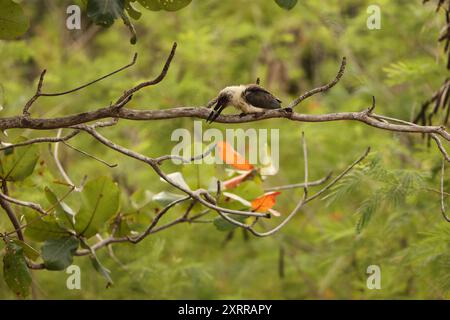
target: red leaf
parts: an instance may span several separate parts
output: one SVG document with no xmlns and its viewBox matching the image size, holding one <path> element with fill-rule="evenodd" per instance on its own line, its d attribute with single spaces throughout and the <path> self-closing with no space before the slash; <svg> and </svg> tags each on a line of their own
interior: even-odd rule
<svg viewBox="0 0 450 320">
<path fill-rule="evenodd" d="M 252 175 L 253 171 L 254 170 L 249 170 L 251 171 L 246 172 L 243 174 L 230 179 L 223 182 L 223 185 L 224 189 L 232 189 L 236 187 L 244 181 L 247 180 L 250 175 Z"/>
<path fill-rule="evenodd" d="M 257 198 L 251 202 L 251 206 L 254 211 L 259 212 L 266 212 L 273 207 L 276 203 L 276 197 L 282 192 L 269 192 Z"/>
<path fill-rule="evenodd" d="M 220 141 L 217 145 L 220 155 L 222 159 L 225 163 L 230 165 L 239 170 L 246 170 L 244 171 L 252 170 L 254 167 L 250 164 L 249 164 L 247 160 L 234 150 L 228 143 L 224 141 Z"/>
</svg>

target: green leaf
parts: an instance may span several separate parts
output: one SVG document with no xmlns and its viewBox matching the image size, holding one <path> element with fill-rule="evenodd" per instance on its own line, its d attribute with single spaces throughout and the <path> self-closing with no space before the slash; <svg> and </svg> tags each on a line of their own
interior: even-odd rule
<svg viewBox="0 0 450 320">
<path fill-rule="evenodd" d="M 28 244 L 18 239 L 14 239 L 13 242 L 18 245 L 22 248 L 24 253 L 26 257 L 34 261 L 40 256 L 40 255 L 39 251 L 38 251 Z"/>
<path fill-rule="evenodd" d="M 96 271 L 100 273 L 107 281 L 107 285 L 106 286 L 107 288 L 113 285 L 113 281 L 110 275 L 110 270 L 104 267 L 98 259 L 98 257 L 94 254 L 96 253 L 92 253 L 89 257 L 90 257 L 91 262 Z"/>
<path fill-rule="evenodd" d="M 72 264 L 74 255 L 79 245 L 79 240 L 72 236 L 56 239 L 52 239 L 45 242 L 42 248 L 42 256 L 46 269 L 51 270 L 63 270 Z"/>
<path fill-rule="evenodd" d="M 130 234 L 132 230 L 130 226 L 130 221 L 132 221 L 134 217 L 130 216 L 122 216 L 118 222 L 113 220 L 110 224 L 109 227 L 109 231 L 112 233 L 114 230 L 114 236 L 119 237 L 121 237 L 126 236 Z"/>
<path fill-rule="evenodd" d="M 215 165 L 211 164 L 207 164 L 203 163 L 204 164 L 189 164 L 183 165 L 182 173 L 188 185 L 195 189 L 202 188 L 208 188 L 210 185 L 212 180 L 216 174 Z"/>
<path fill-rule="evenodd" d="M 166 175 L 169 181 L 171 181 L 184 188 L 184 189 L 191 190 L 189 186 L 186 182 L 181 172 L 174 172 Z M 167 181 L 161 178 L 159 179 L 163 182 L 167 182 Z"/>
<path fill-rule="evenodd" d="M 238 227 L 237 226 L 229 222 L 220 216 L 218 216 L 218 217 L 214 219 L 213 223 L 217 230 L 222 231 L 231 231 Z M 239 216 L 233 215 L 232 218 L 237 221 L 243 223 L 246 219 L 248 217 L 244 216 Z"/>
<path fill-rule="evenodd" d="M 185 7 L 190 4 L 193 0 L 137 0 L 143 7 L 149 10 L 156 11 L 162 10 L 171 11 L 176 11 L 181 9 Z"/>
<path fill-rule="evenodd" d="M 90 19 L 95 23 L 102 26 L 106 27 L 110 27 L 114 22 L 114 20 L 122 16 L 124 11 L 125 5 L 125 0 L 89 0 L 87 6 L 87 14 Z"/>
<path fill-rule="evenodd" d="M 53 215 L 49 215 L 42 217 L 36 212 L 30 209 L 26 208 L 23 212 L 26 220 L 27 225 L 25 231 L 25 236 L 31 239 L 36 241 L 41 242 L 45 241 L 49 239 L 57 239 L 68 235 L 68 232 L 59 225 Z"/>
<path fill-rule="evenodd" d="M 164 191 L 153 196 L 153 200 L 162 206 L 166 206 L 174 201 L 178 200 L 184 197 L 184 196 L 177 194 L 172 193 Z"/>
<path fill-rule="evenodd" d="M 356 231 L 358 234 L 367 226 L 371 219 L 374 213 L 375 213 L 379 206 L 382 199 L 382 195 L 376 192 L 373 196 L 365 200 L 362 204 L 358 210 L 358 211 L 361 215 L 357 223 L 356 227 Z"/>
<path fill-rule="evenodd" d="M 70 229 L 74 229 L 75 219 L 75 213 L 65 202 L 59 201 L 57 197 L 51 189 L 45 186 L 45 194 L 50 206 L 54 208 L 56 216 L 56 220 L 63 228 Z"/>
<path fill-rule="evenodd" d="M 264 189 L 262 186 L 262 184 L 252 180 L 253 181 L 246 181 L 242 183 L 237 187 L 233 190 L 233 193 L 240 196 L 245 199 L 249 201 L 251 201 L 255 199 L 264 194 Z"/>
<path fill-rule="evenodd" d="M 82 202 L 80 210 L 76 215 L 75 229 L 79 235 L 83 235 L 87 238 L 91 237 L 97 233 L 102 227 L 106 226 L 107 221 L 116 214 L 119 208 L 120 191 L 116 183 L 106 177 L 100 177 L 87 183 L 83 189 L 81 196 L 81 200 Z"/>
<path fill-rule="evenodd" d="M 24 14 L 22 7 L 18 4 L 10 0 L 0 0 L 0 39 L 8 40 L 14 39 L 23 34 L 27 31 L 29 27 L 29 23 L 28 19 Z"/>
<path fill-rule="evenodd" d="M 38 146 L 33 144 L 33 145 L 5 149 L 0 158 L 0 169 L 1 178 L 10 181 L 20 181 L 26 178 L 32 174 L 39 157 L 38 150 Z M 21 137 L 17 142 L 25 141 L 25 138 Z"/>
<path fill-rule="evenodd" d="M 152 11 L 157 11 L 162 10 L 161 6 L 160 5 L 159 0 L 137 0 L 138 2 L 139 3 L 145 8 Z"/>
<path fill-rule="evenodd" d="M 139 20 L 142 15 L 142 13 L 129 1 L 127 1 L 125 5 L 125 9 L 129 16 L 135 20 Z"/>
<path fill-rule="evenodd" d="M 185 7 L 190 4 L 192 0 L 159 0 L 161 6 L 163 10 L 170 11 L 176 11 L 181 9 Z"/>
<path fill-rule="evenodd" d="M 299 0 L 275 0 L 276 3 L 281 7 L 287 10 L 290 10 L 295 7 L 298 1 Z"/>
<path fill-rule="evenodd" d="M 6 246 L 5 254 L 3 258 L 3 272 L 5 281 L 10 289 L 20 298 L 24 298 L 29 295 L 32 279 L 31 274 L 27 266 L 24 253 L 22 247 L 11 241 L 9 241 Z"/>
</svg>

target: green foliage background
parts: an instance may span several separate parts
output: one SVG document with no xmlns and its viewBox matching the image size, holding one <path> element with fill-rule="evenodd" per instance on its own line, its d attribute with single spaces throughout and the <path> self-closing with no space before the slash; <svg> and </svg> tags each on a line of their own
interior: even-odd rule
<svg viewBox="0 0 450 320">
<path fill-rule="evenodd" d="M 130 86 L 158 74 L 174 40 L 179 43 L 178 52 L 167 77 L 159 86 L 149 88 L 135 96 L 128 107 L 142 109 L 161 109 L 177 106 L 202 106 L 226 85 L 253 82 L 257 79 L 286 103 L 307 90 L 329 81 L 336 75 L 342 55 L 348 58 L 348 67 L 342 81 L 327 94 L 316 96 L 301 104 L 296 111 L 307 113 L 358 111 L 370 106 L 372 94 L 377 98 L 377 113 L 409 120 L 422 101 L 428 99 L 448 74 L 437 38 L 444 21 L 442 14 L 435 14 L 433 5 L 422 5 L 419 0 L 378 1 L 382 15 L 382 30 L 368 30 L 366 25 L 368 1 L 345 0 L 326 2 L 302 0 L 290 11 L 283 10 L 272 1 L 194 1 L 179 12 L 145 11 L 135 25 L 139 40 L 135 46 L 130 46 L 128 30 L 118 23 L 107 29 L 95 26 L 84 15 L 82 31 L 69 31 L 65 27 L 67 1 L 23 1 L 24 12 L 31 18 L 30 29 L 22 41 L 0 41 L 0 101 L 3 117 L 19 114 L 25 102 L 34 94 L 36 79 L 41 69 L 48 69 L 44 91 L 62 91 L 95 78 L 127 63 L 136 50 L 139 55 L 137 65 L 126 72 L 72 95 L 54 98 L 42 98 L 32 107 L 33 116 L 51 117 L 85 111 L 107 105 Z M 420 137 L 381 131 L 358 123 L 344 122 L 306 124 L 274 119 L 269 121 L 230 126 L 234 128 L 280 128 L 280 173 L 264 183 L 271 186 L 303 181 L 300 135 L 304 130 L 308 141 L 310 161 L 310 179 L 319 179 L 330 171 L 339 172 L 360 155 L 369 145 L 373 148 L 369 158 L 344 180 L 324 199 L 312 203 L 278 234 L 270 238 L 246 238 L 238 229 L 230 241 L 211 224 L 183 224 L 149 237 L 138 245 L 121 244 L 114 246 L 115 261 L 104 248 L 97 256 L 110 271 L 115 285 L 105 290 L 105 280 L 93 270 L 87 257 L 75 257 L 74 261 L 82 270 L 82 290 L 67 290 L 65 271 L 32 271 L 36 297 L 41 298 L 142 299 L 221 299 L 238 298 L 297 299 L 448 298 L 450 287 L 449 266 L 450 225 L 443 220 L 439 211 L 438 176 L 441 158 L 437 150 Z M 71 143 L 119 166 L 113 170 L 66 148 L 61 148 L 63 164 L 75 182 L 80 183 L 85 175 L 91 178 L 110 176 L 120 184 L 122 203 L 147 191 L 154 193 L 170 189 L 146 166 L 107 149 L 82 133 Z M 170 141 L 171 132 L 178 127 L 193 129 L 193 119 L 175 119 L 170 121 L 136 122 L 121 120 L 117 126 L 103 131 L 108 138 L 150 156 L 169 154 L 175 143 Z M 60 178 L 46 146 L 41 144 L 39 161 L 32 178 L 11 186 L 11 192 L 16 198 L 45 203 L 44 187 L 48 185 L 60 192 L 53 181 Z M 366 268 L 374 263 L 382 269 L 382 290 L 369 290 L 366 286 Z M 301 189 L 280 194 L 276 209 L 287 215 L 301 195 Z M 19 136 L 34 137 L 44 133 L 10 129 L 1 141 L 10 141 Z M 5 282 L 0 280 L 0 298 L 14 298 Z M 10 222 L 0 214 L 0 230 L 11 230 Z M 284 277 L 280 276 L 280 249 L 284 254 Z M 182 213 L 176 209 L 168 213 L 168 220 Z M 166 171 L 177 168 L 165 163 Z M 215 128 L 226 129 L 225 125 L 213 124 Z"/>
</svg>

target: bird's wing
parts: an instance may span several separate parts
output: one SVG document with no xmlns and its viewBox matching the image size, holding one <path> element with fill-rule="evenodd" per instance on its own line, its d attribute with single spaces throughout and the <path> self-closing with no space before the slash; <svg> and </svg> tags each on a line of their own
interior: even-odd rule
<svg viewBox="0 0 450 320">
<path fill-rule="evenodd" d="M 246 101 L 253 106 L 260 108 L 267 109 L 276 109 L 281 108 L 281 100 L 280 100 L 274 96 L 269 92 L 263 88 L 257 85 L 251 85 L 244 91 L 243 95 Z"/>
</svg>

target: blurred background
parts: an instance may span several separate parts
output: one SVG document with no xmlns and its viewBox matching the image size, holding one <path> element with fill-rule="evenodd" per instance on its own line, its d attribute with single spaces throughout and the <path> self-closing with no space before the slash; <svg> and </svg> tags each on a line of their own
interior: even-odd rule
<svg viewBox="0 0 450 320">
<path fill-rule="evenodd" d="M 141 19 L 135 23 L 138 41 L 133 47 L 129 42 L 129 32 L 120 20 L 108 29 L 94 25 L 83 15 L 82 30 L 68 31 L 65 26 L 69 1 L 23 1 L 24 10 L 31 19 L 31 26 L 26 36 L 16 41 L 0 41 L 0 100 L 2 117 L 19 114 L 24 104 L 34 93 L 36 81 L 42 69 L 47 69 L 44 91 L 53 92 L 69 89 L 129 63 L 135 51 L 140 55 L 133 68 L 77 93 L 54 98 L 41 98 L 32 108 L 33 117 L 53 117 L 86 111 L 109 105 L 126 89 L 158 74 L 174 41 L 178 42 L 178 50 L 167 77 L 160 85 L 140 91 L 127 107 L 139 109 L 163 109 L 178 106 L 203 106 L 227 85 L 253 82 L 260 76 L 261 84 L 287 103 L 306 91 L 334 79 L 343 56 L 347 57 L 347 69 L 342 80 L 331 91 L 310 98 L 296 108 L 297 112 L 312 114 L 361 110 L 370 106 L 373 95 L 377 101 L 376 113 L 411 121 L 448 75 L 443 49 L 437 40 L 446 18 L 432 3 L 424 4 L 418 0 L 377 1 L 382 17 L 380 30 L 369 30 L 366 25 L 368 1 L 347 0 L 323 2 L 302 0 L 290 11 L 283 10 L 272 1 L 195 1 L 176 13 L 143 11 Z M 336 175 L 371 146 L 370 156 L 322 199 L 312 203 L 274 237 L 255 238 L 235 229 L 233 235 L 218 231 L 212 224 L 182 224 L 151 236 L 137 245 L 121 244 L 113 246 L 114 256 L 106 249 L 97 252 L 103 264 L 110 269 L 115 284 L 106 290 L 104 279 L 94 271 L 86 257 L 76 257 L 74 262 L 82 269 L 81 290 L 67 290 L 65 272 L 33 271 L 35 297 L 45 299 L 369 299 L 393 298 L 398 299 L 449 298 L 450 226 L 440 215 L 439 174 L 442 155 L 420 135 L 396 134 L 349 121 L 311 124 L 272 119 L 266 121 L 235 125 L 211 124 L 215 128 L 276 128 L 280 130 L 280 172 L 265 181 L 264 186 L 275 186 L 304 181 L 300 137 L 303 130 L 308 140 L 310 180 L 322 178 L 332 171 Z M 147 192 L 154 193 L 170 189 L 146 166 L 109 150 L 84 133 L 73 139 L 72 144 L 118 166 L 111 169 L 68 148 L 61 147 L 61 161 L 74 182 L 79 184 L 85 175 L 91 177 L 109 175 L 120 184 L 124 203 Z M 120 120 L 117 126 L 101 131 L 108 138 L 148 156 L 169 154 L 176 143 L 169 140 L 175 128 L 193 129 L 193 118 L 150 122 Z M 41 161 L 32 180 L 13 186 L 11 192 L 15 197 L 40 202 L 44 186 L 60 178 L 46 145 L 41 145 Z M 302 189 L 283 191 L 274 207 L 286 216 L 302 195 Z M 369 290 L 366 286 L 368 265 L 380 265 L 382 290 Z M 9 130 L 2 142 L 19 135 L 34 137 L 55 133 Z M 0 298 L 15 298 L 0 280 Z M 0 215 L 0 229 L 10 230 L 10 222 Z M 176 167 L 172 164 L 164 164 L 168 173 Z M 361 229 L 361 216 L 370 217 Z M 173 210 L 168 216 L 176 217 L 182 210 Z"/>
</svg>

